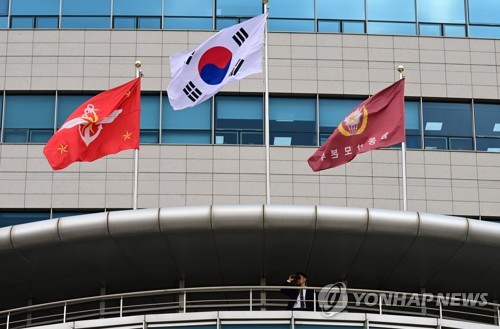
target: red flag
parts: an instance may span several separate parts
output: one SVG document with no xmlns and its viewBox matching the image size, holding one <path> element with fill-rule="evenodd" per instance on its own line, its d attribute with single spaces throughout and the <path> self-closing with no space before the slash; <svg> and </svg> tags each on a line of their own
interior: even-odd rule
<svg viewBox="0 0 500 329">
<path fill-rule="evenodd" d="M 351 161 L 357 154 L 392 145 L 405 141 L 404 108 L 404 79 L 402 79 L 369 98 L 356 107 L 349 115 L 347 115 L 324 144 L 308 159 L 308 163 L 314 172 L 338 166 Z"/>
<path fill-rule="evenodd" d="M 140 117 L 140 77 L 129 82 L 101 93 L 90 99 L 78 107 L 68 118 L 61 127 L 48 142 L 44 149 L 44 153 L 49 163 L 54 170 L 59 170 L 65 168 L 73 162 L 81 161 L 90 162 L 107 155 L 116 153 L 128 149 L 139 149 Z"/>
</svg>

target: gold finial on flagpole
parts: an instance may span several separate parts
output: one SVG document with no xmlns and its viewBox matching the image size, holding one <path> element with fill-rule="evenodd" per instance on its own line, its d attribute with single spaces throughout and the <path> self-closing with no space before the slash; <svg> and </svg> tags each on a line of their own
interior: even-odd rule
<svg viewBox="0 0 500 329">
<path fill-rule="evenodd" d="M 141 68 L 142 65 L 141 60 L 140 62 L 139 60 L 135 62 L 135 66 L 137 69 Z"/>
<path fill-rule="evenodd" d="M 404 73 L 405 69 L 403 65 L 399 65 L 398 64 L 397 69 L 400 74 L 400 78 L 404 77 Z"/>
<path fill-rule="evenodd" d="M 268 2 L 268 0 L 262 0 L 262 1 L 265 6 Z"/>
</svg>

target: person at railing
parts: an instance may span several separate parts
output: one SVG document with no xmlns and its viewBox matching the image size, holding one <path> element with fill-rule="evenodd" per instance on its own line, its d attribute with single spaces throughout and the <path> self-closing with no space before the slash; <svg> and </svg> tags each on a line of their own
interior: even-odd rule
<svg viewBox="0 0 500 329">
<path fill-rule="evenodd" d="M 314 290 L 310 289 L 297 289 L 283 288 L 280 292 L 286 295 L 290 298 L 290 300 L 287 306 L 287 310 L 301 310 L 314 311 Z M 298 287 L 307 287 L 307 282 L 308 280 L 306 274 L 301 272 L 294 273 L 296 274 L 291 274 L 284 284 L 285 286 Z"/>
</svg>

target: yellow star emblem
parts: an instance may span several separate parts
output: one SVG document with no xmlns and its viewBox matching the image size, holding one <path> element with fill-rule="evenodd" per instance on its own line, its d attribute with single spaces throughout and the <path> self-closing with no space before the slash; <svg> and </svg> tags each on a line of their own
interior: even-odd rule
<svg viewBox="0 0 500 329">
<path fill-rule="evenodd" d="M 68 145 L 63 145 L 61 144 L 59 148 L 56 150 L 60 151 L 61 154 L 66 153 L 68 152 L 67 147 L 68 149 Z"/>
<path fill-rule="evenodd" d="M 124 141 L 132 139 L 131 138 L 132 133 L 131 133 L 127 131 L 126 131 L 124 135 L 121 136 L 124 138 Z"/>
</svg>

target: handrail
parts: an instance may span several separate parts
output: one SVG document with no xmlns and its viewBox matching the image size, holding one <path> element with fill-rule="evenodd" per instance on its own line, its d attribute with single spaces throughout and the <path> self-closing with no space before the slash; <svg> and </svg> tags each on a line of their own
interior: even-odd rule
<svg viewBox="0 0 500 329">
<path fill-rule="evenodd" d="M 33 311 L 60 307 L 62 312 L 51 313 L 50 316 L 39 316 L 38 320 L 45 319 L 46 323 L 65 323 L 69 321 L 74 321 L 78 312 L 68 313 L 68 306 L 112 300 L 119 302 L 119 306 L 105 307 L 105 315 L 113 315 L 123 317 L 125 313 L 144 311 L 145 306 L 150 310 L 161 310 L 160 306 L 165 309 L 176 310 L 185 313 L 191 308 L 229 308 L 244 307 L 253 312 L 257 307 L 276 306 L 285 306 L 285 304 L 274 304 L 270 302 L 286 302 L 286 298 L 281 299 L 257 298 L 253 296 L 254 292 L 280 291 L 282 289 L 307 289 L 316 291 L 313 298 L 314 312 L 321 311 L 321 307 L 317 308 L 317 293 L 322 287 L 269 286 L 214 286 L 212 287 L 203 287 L 164 289 L 93 296 L 26 306 L 0 311 L 0 318 L 6 318 L 6 329 L 13 323 L 28 323 L 27 319 Z M 477 305 L 470 300 L 453 296 L 447 297 L 425 293 L 418 293 L 382 290 L 360 289 L 347 288 L 346 293 L 357 300 L 361 294 L 368 295 L 375 295 L 378 299 L 374 305 L 353 305 L 352 298 L 347 304 L 347 309 L 369 311 L 381 314 L 410 314 L 416 316 L 428 316 L 463 319 L 458 317 L 462 315 L 500 322 L 500 304 L 487 302 L 482 305 Z M 437 308 L 424 304 L 415 307 L 410 305 L 403 311 L 390 309 L 393 305 L 382 298 L 384 294 L 399 296 L 405 300 L 408 296 L 416 296 L 423 300 L 432 297 Z M 192 300 L 188 303 L 187 299 L 193 295 L 203 293 L 222 293 L 236 292 L 245 292 L 249 293 L 248 297 L 231 299 L 214 299 Z M 128 306 L 124 306 L 126 300 L 139 297 L 151 297 L 160 295 L 179 296 L 179 300 L 152 304 L 136 304 Z M 461 302 L 466 310 L 475 310 L 483 312 L 472 312 L 456 311 L 456 305 L 447 305 L 451 302 Z M 88 315 L 89 318 L 98 318 L 102 308 L 98 307 L 88 312 L 99 312 Z M 22 314 L 24 312 L 28 313 L 25 320 L 13 319 L 14 315 Z M 423 310 L 432 311 L 437 311 L 437 314 L 429 315 Z M 57 318 L 53 322 L 47 317 Z M 68 314 L 74 316 L 69 319 Z M 37 320 L 30 317 L 30 321 Z"/>
</svg>

